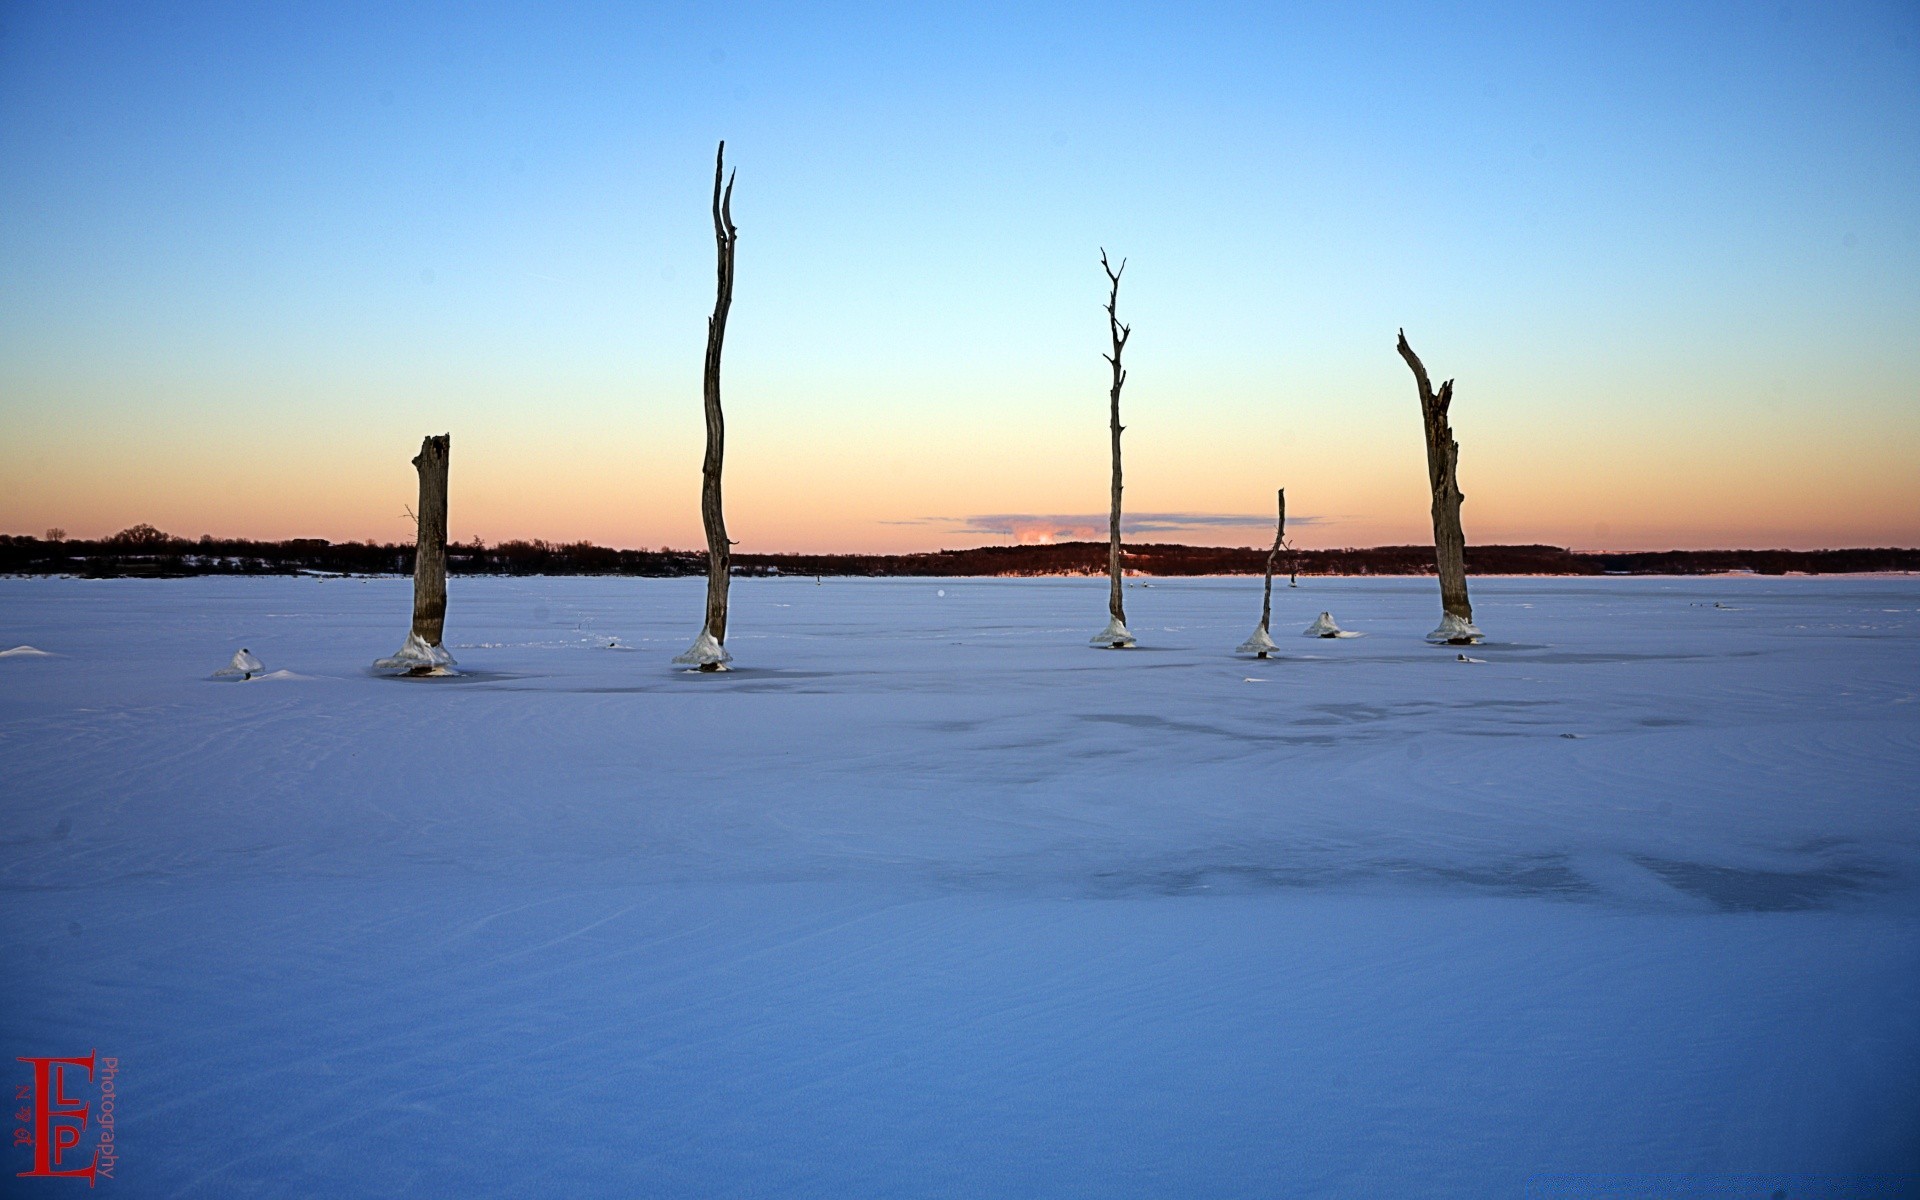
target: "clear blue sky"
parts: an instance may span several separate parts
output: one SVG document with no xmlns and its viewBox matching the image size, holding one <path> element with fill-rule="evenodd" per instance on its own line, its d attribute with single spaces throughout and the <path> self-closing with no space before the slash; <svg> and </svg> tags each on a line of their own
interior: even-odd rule
<svg viewBox="0 0 1920 1200">
<path fill-rule="evenodd" d="M 1601 545 L 1920 543 L 1920 9 L 1912 4 L 1731 6 L 988 7 L 286 6 L 5 4 L 0 18 L 0 531 L 102 533 L 142 519 L 179 532 L 398 538 L 420 435 L 455 433 L 454 534 L 694 544 L 700 435 L 698 373 L 714 268 L 706 197 L 718 137 L 739 169 L 740 283 L 728 355 L 731 521 L 744 549 L 922 546 L 993 540 L 975 516 L 1032 514 L 1062 526 L 1105 505 L 1100 245 L 1130 260 L 1121 309 L 1136 325 L 1128 397 L 1129 503 L 1160 514 L 1260 515 L 1285 483 L 1308 544 L 1363 544 L 1424 535 L 1423 465 L 1411 384 L 1391 345 L 1401 325 L 1438 376 L 1455 376 L 1469 538 Z M 1259 541 L 1214 519 L 1191 540 Z"/>
</svg>

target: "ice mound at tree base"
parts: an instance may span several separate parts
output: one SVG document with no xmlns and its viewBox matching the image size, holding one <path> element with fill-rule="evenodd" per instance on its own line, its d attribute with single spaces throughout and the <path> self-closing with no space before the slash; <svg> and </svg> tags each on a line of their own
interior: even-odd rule
<svg viewBox="0 0 1920 1200">
<path fill-rule="evenodd" d="M 1101 632 L 1090 639 L 1090 645 L 1097 647 L 1111 648 L 1115 649 L 1132 647 L 1137 641 L 1119 618 L 1113 618 Z"/>
<path fill-rule="evenodd" d="M 1278 647 L 1272 640 L 1266 628 L 1261 626 L 1244 642 L 1237 647 L 1237 653 L 1264 655 L 1278 651 Z"/>
<path fill-rule="evenodd" d="M 233 677 L 237 676 L 243 679 L 250 679 L 256 674 L 264 670 L 262 663 L 246 648 L 241 648 L 234 655 L 229 665 L 218 670 L 213 674 L 217 678 Z"/>
<path fill-rule="evenodd" d="M 711 671 L 722 671 L 730 669 L 727 665 L 732 661 L 730 653 L 704 629 L 690 648 L 672 660 L 675 664 L 688 665 Z"/>
<path fill-rule="evenodd" d="M 416 634 L 410 633 L 401 649 L 392 656 L 378 660 L 374 664 L 375 669 L 407 671 L 412 674 L 442 676 L 456 674 L 452 669 L 457 663 L 442 645 L 429 645 Z"/>
<path fill-rule="evenodd" d="M 1484 635 L 1475 625 L 1453 613 L 1445 613 L 1440 626 L 1426 636 L 1427 641 L 1438 644 L 1465 645 L 1476 644 L 1483 640 Z"/>
<path fill-rule="evenodd" d="M 1352 638 L 1362 636 L 1358 633 L 1341 629 L 1334 620 L 1330 612 L 1323 611 L 1308 628 L 1303 631 L 1303 636 L 1325 638 Z"/>
</svg>

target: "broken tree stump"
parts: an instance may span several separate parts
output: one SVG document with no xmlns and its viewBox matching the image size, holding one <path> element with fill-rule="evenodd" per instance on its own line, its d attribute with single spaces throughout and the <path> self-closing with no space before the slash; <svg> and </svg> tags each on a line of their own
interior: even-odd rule
<svg viewBox="0 0 1920 1200">
<path fill-rule="evenodd" d="M 403 669 L 412 674 L 447 674 L 454 661 L 442 645 L 448 596 L 446 591 L 450 434 L 424 437 L 419 454 L 412 461 L 419 478 L 412 628 L 402 648 L 392 657 L 377 661 L 375 666 L 388 669 Z"/>
<path fill-rule="evenodd" d="M 1473 622 L 1465 575 L 1464 552 L 1465 544 L 1459 511 L 1464 498 L 1457 481 L 1458 446 L 1447 418 L 1453 394 L 1453 382 L 1450 378 L 1435 390 L 1421 361 L 1400 331 L 1396 348 L 1415 375 L 1422 410 L 1432 502 L 1431 510 L 1443 611 L 1441 625 L 1428 635 L 1428 641 L 1449 644 L 1473 644 L 1483 637 Z"/>
</svg>

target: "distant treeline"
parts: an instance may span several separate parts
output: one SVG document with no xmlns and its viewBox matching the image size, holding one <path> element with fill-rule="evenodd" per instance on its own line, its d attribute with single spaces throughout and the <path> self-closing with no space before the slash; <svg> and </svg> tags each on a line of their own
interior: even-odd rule
<svg viewBox="0 0 1920 1200">
<path fill-rule="evenodd" d="M 411 573 L 413 545 L 298 539 L 276 542 L 180 538 L 142 524 L 97 542 L 0 535 L 0 573 L 100 577 L 286 574 L 312 572 L 362 575 Z M 1584 553 L 1543 545 L 1470 545 L 1466 561 L 1472 573 L 1538 575 L 1656 574 L 1688 575 L 1748 571 L 1762 574 L 1920 571 L 1920 549 L 1740 550 Z M 1105 542 L 1069 542 L 902 554 L 736 554 L 732 561 L 738 575 L 961 576 L 1097 575 L 1106 572 Z M 621 550 L 582 542 L 562 544 L 538 540 L 449 546 L 449 570 L 459 575 L 573 575 L 690 576 L 705 573 L 705 550 Z M 1421 575 L 1434 573 L 1434 551 L 1429 545 L 1284 552 L 1279 567 L 1306 575 Z M 1261 573 L 1266 550 L 1143 543 L 1127 546 L 1127 566 L 1141 574 L 1167 576 Z"/>
</svg>

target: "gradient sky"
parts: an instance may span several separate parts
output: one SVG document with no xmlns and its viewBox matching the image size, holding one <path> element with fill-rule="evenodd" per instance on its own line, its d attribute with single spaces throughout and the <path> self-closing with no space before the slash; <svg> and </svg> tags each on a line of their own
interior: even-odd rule
<svg viewBox="0 0 1920 1200">
<path fill-rule="evenodd" d="M 182 535 L 410 539 L 411 457 L 424 433 L 453 433 L 452 536 L 582 538 L 624 546 L 699 545 L 700 367 L 714 278 L 708 195 L 716 139 L 737 168 L 738 282 L 726 358 L 729 526 L 742 551 L 917 549 L 1056 535 L 1098 520 L 1107 490 L 1103 246 L 1126 258 L 1128 499 L 1142 537 L 1261 544 L 1275 486 L 1286 485 L 1303 546 L 1367 545 L 1429 538 L 1418 401 L 1392 342 L 1401 325 L 1437 378 L 1453 377 L 1468 539 L 1604 547 L 1920 545 L 1920 6 L 1794 3 L 1729 6 L 1037 6 L 0 4 L 0 532 L 100 535 L 143 520 Z"/>
</svg>

